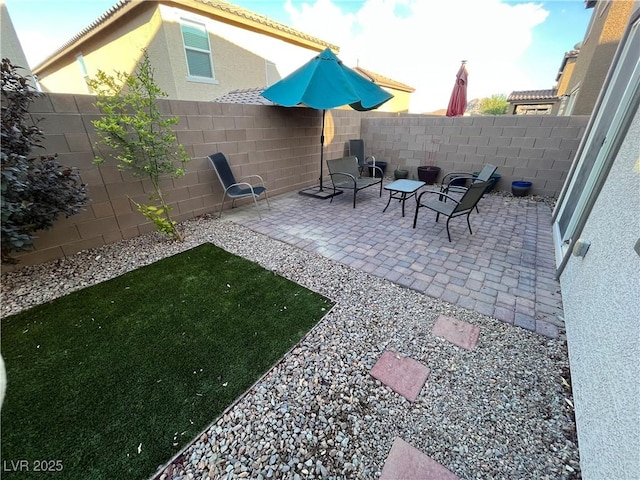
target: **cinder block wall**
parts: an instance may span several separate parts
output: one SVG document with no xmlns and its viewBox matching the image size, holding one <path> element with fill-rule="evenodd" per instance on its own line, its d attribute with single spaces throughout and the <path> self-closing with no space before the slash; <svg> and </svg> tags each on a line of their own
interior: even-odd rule
<svg viewBox="0 0 640 480">
<path fill-rule="evenodd" d="M 388 161 L 388 173 L 398 167 L 409 170 L 411 179 L 417 177 L 417 166 L 434 165 L 441 168 L 440 178 L 447 172 L 471 172 L 481 170 L 484 164 L 490 163 L 498 167 L 497 173 L 502 175 L 496 189 L 510 191 L 512 181 L 523 180 L 532 182 L 532 194 L 558 196 L 585 130 L 589 116 L 569 117 L 547 116 L 486 116 L 453 118 L 437 116 L 407 115 L 387 118 L 365 117 L 362 122 L 362 134 L 369 152 L 379 160 Z"/>
<path fill-rule="evenodd" d="M 365 138 L 367 154 L 388 161 L 387 176 L 398 164 L 414 169 L 425 162 L 425 148 L 433 148 L 433 161 L 444 171 L 478 171 L 485 162 L 494 162 L 503 176 L 498 188 L 509 189 L 511 179 L 532 179 L 535 192 L 556 195 L 560 190 L 588 117 L 473 117 L 453 118 L 371 112 L 356 112 L 349 108 L 326 111 L 324 159 L 337 158 L 348 154 L 347 140 L 355 138 Z M 165 181 L 165 192 L 172 206 L 174 218 L 181 221 L 218 210 L 223 191 L 206 156 L 219 151 L 226 154 L 237 177 L 256 173 L 263 177 L 272 196 L 317 184 L 320 173 L 320 138 L 323 112 L 312 109 L 163 100 L 159 106 L 164 113 L 181 118 L 175 129 L 178 138 L 192 158 L 183 177 Z M 67 219 L 60 219 L 51 230 L 39 232 L 32 251 L 19 254 L 20 265 L 37 264 L 72 255 L 78 251 L 134 237 L 153 230 L 154 226 L 133 208 L 129 198 L 141 203 L 146 201 L 150 186 L 148 182 L 119 171 L 114 161 L 108 160 L 99 167 L 93 164 L 94 156 L 104 154 L 93 147 L 97 138 L 91 122 L 101 115 L 95 106 L 95 97 L 86 95 L 46 94 L 32 106 L 31 113 L 46 134 L 43 153 L 58 154 L 60 164 L 77 167 L 88 188 L 90 202 L 84 211 Z"/>
<path fill-rule="evenodd" d="M 271 196 L 313 185 L 318 182 L 320 166 L 319 158 L 322 112 L 307 108 L 293 108 L 165 100 L 160 102 L 160 109 L 169 116 L 178 116 L 181 120 L 175 128 L 178 140 L 183 144 L 192 159 L 186 166 L 186 175 L 177 179 L 166 179 L 163 190 L 173 209 L 174 220 L 181 221 L 207 213 L 218 211 L 223 190 L 206 156 L 218 152 L 225 153 L 237 178 L 250 174 L 262 175 Z M 53 229 L 39 232 L 32 251 L 18 254 L 20 265 L 37 264 L 72 255 L 76 252 L 133 237 L 154 230 L 154 226 L 135 210 L 128 198 L 144 204 L 151 189 L 149 182 L 120 171 L 115 161 L 108 159 L 99 167 L 93 164 L 94 156 L 105 154 L 94 148 L 97 137 L 91 121 L 99 118 L 100 113 L 94 105 L 96 97 L 87 95 L 47 94 L 39 99 L 30 110 L 33 119 L 39 119 L 39 125 L 46 134 L 41 153 L 57 154 L 60 164 L 76 167 L 88 189 L 90 203 L 80 214 L 58 220 Z M 325 158 L 342 157 L 348 138 L 359 138 L 361 117 L 348 110 L 332 110 L 326 114 L 326 137 Z"/>
</svg>

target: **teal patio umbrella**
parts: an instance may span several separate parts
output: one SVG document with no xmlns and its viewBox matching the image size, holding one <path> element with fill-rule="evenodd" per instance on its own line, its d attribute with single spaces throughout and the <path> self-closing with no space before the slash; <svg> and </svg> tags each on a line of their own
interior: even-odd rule
<svg viewBox="0 0 640 480">
<path fill-rule="evenodd" d="M 299 192 L 321 198 L 328 198 L 333 195 L 323 189 L 323 159 L 324 129 L 326 109 L 348 105 L 355 110 L 364 111 L 376 109 L 394 96 L 370 80 L 362 76 L 353 70 L 345 66 L 331 50 L 327 48 L 308 62 L 286 77 L 282 79 L 263 91 L 262 96 L 278 105 L 289 107 L 300 105 L 322 110 L 322 128 L 320 142 L 320 185 Z"/>
</svg>

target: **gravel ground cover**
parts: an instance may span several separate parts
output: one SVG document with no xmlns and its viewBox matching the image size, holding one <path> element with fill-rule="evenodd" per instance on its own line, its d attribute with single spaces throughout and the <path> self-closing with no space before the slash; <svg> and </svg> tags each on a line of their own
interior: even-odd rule
<svg viewBox="0 0 640 480">
<path fill-rule="evenodd" d="M 307 478 L 378 478 L 395 437 L 400 437 L 464 479 L 580 479 L 579 459 L 571 399 L 567 352 L 563 334 L 556 341 L 429 297 L 251 231 L 232 222 L 204 216 L 181 224 L 188 239 L 183 243 L 164 241 L 155 233 L 80 253 L 69 258 L 2 274 L 2 317 L 209 241 L 335 300 L 337 304 L 292 351 L 213 423 L 173 459 L 158 469 L 158 479 Z M 385 350 L 397 351 L 427 365 L 432 372 L 415 403 L 409 402 L 369 375 L 369 371 Z M 477 325 L 481 330 L 478 346 L 469 352 L 432 335 L 431 328 L 439 315 L 446 315 Z"/>
</svg>

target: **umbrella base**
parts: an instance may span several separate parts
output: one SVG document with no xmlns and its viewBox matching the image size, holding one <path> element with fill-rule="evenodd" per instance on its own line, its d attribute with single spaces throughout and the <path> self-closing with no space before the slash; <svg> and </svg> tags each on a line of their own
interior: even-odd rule
<svg viewBox="0 0 640 480">
<path fill-rule="evenodd" d="M 326 199 L 343 193 L 343 190 L 337 190 L 329 189 L 318 186 L 313 186 L 315 187 L 310 187 L 299 191 L 299 194 L 315 197 L 315 198 Z"/>
</svg>

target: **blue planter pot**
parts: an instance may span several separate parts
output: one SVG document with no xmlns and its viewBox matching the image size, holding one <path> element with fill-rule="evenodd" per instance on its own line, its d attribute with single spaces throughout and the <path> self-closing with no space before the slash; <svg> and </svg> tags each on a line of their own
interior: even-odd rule
<svg viewBox="0 0 640 480">
<path fill-rule="evenodd" d="M 512 191 L 513 195 L 518 197 L 525 196 L 528 194 L 532 186 L 532 182 L 526 181 L 513 181 L 512 184 Z"/>
</svg>

